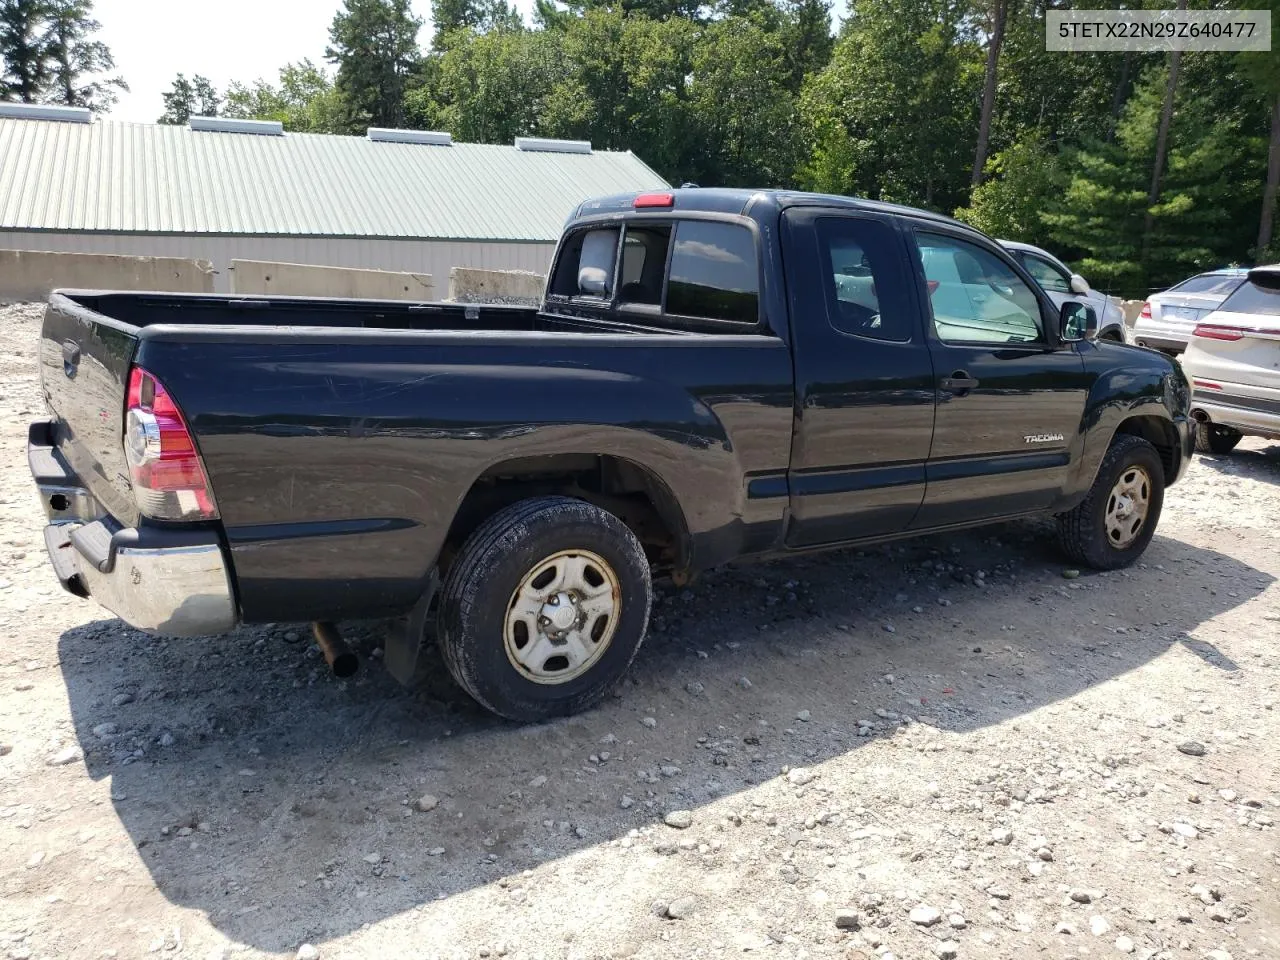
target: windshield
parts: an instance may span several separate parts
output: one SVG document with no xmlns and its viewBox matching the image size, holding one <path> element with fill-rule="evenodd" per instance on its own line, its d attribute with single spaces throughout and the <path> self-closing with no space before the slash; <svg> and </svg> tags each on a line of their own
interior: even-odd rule
<svg viewBox="0 0 1280 960">
<path fill-rule="evenodd" d="M 1226 296 L 1232 293 L 1243 281 L 1244 277 L 1225 274 L 1206 273 L 1190 278 L 1170 288 L 1167 292 L 1206 294 Z"/>
</svg>

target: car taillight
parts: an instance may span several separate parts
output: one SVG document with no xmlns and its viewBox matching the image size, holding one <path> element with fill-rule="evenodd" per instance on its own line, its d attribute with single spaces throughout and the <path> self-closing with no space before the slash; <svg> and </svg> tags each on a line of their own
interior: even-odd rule
<svg viewBox="0 0 1280 960">
<path fill-rule="evenodd" d="M 1198 379 L 1193 380 L 1193 384 L 1196 388 L 1218 390 L 1222 389 L 1221 385 L 1215 382 Z"/>
<path fill-rule="evenodd" d="M 129 466 L 135 500 L 141 513 L 153 519 L 168 520 L 216 520 L 218 513 L 202 462 L 181 412 L 158 379 L 140 366 L 131 368 L 126 404 L 124 447 Z"/>
<path fill-rule="evenodd" d="M 1143 302 L 1140 313 L 1140 318 L 1147 319 L 1152 319 L 1152 310 L 1149 302 Z"/>
<path fill-rule="evenodd" d="M 1212 324 L 1198 324 L 1193 331 L 1194 336 L 1203 338 L 1227 341 L 1237 341 L 1243 338 L 1244 332 L 1241 328 Z"/>
</svg>

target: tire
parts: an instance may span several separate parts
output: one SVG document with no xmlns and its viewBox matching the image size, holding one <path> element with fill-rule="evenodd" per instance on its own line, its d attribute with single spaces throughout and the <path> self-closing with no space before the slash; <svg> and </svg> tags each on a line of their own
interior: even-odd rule
<svg viewBox="0 0 1280 960">
<path fill-rule="evenodd" d="M 444 662 L 453 679 L 480 705 L 504 718 L 521 722 L 535 722 L 579 712 L 600 700 L 624 674 L 645 637 L 652 598 L 650 568 L 642 547 L 630 529 L 613 514 L 581 500 L 558 496 L 527 499 L 499 511 L 470 535 L 447 575 L 440 598 L 437 632 Z M 556 637 L 555 624 L 541 613 L 558 616 L 571 609 L 584 626 L 567 627 Z M 584 590 L 555 589 L 557 582 L 571 583 L 574 569 Z M 553 592 L 547 601 L 529 599 L 549 589 Z M 536 662 L 516 662 L 543 650 Z"/>
<path fill-rule="evenodd" d="M 1196 422 L 1195 447 L 1197 452 L 1224 455 L 1231 453 L 1243 437 L 1240 432 L 1228 427 L 1219 426 L 1206 422 Z"/>
<path fill-rule="evenodd" d="M 1143 554 L 1154 534 L 1162 510 L 1164 490 L 1164 466 L 1153 444 L 1136 436 L 1120 435 L 1113 439 L 1087 496 L 1072 510 L 1058 516 L 1059 538 L 1064 552 L 1074 561 L 1098 570 L 1113 570 L 1131 565 Z M 1121 482 L 1139 482 L 1145 474 L 1145 514 L 1136 529 L 1131 529 L 1133 514 L 1123 516 L 1122 500 L 1112 501 Z M 1132 534 L 1132 539 L 1116 538 L 1115 526 L 1122 527 L 1121 534 Z M 1120 507 L 1113 519 L 1111 513 L 1113 507 Z M 1131 504 L 1139 498 L 1135 495 L 1130 495 Z"/>
</svg>

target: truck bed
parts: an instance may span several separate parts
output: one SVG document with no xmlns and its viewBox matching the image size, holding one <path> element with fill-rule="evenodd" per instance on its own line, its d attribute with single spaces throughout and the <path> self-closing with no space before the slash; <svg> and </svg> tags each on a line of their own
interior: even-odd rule
<svg viewBox="0 0 1280 960">
<path fill-rule="evenodd" d="M 507 462 L 580 455 L 644 461 L 675 502 L 703 505 L 687 514 L 689 538 L 710 543 L 713 556 L 733 556 L 775 537 L 785 497 L 749 498 L 744 480 L 765 476 L 776 486 L 785 473 L 790 445 L 793 399 L 790 353 L 782 340 L 766 333 L 700 333 L 549 314 L 522 307 L 102 292 L 59 292 L 50 299 L 40 346 L 42 382 L 53 419 L 38 441 L 37 480 L 54 483 L 60 470 L 80 481 L 120 528 L 155 526 L 136 508 L 122 446 L 126 387 L 132 365 L 142 366 L 164 385 L 181 409 L 204 461 L 220 515 L 218 532 L 233 559 L 239 608 L 245 620 L 269 619 L 287 607 L 302 619 L 333 619 L 405 609 L 418 597 L 459 505 L 472 485 Z"/>
</svg>

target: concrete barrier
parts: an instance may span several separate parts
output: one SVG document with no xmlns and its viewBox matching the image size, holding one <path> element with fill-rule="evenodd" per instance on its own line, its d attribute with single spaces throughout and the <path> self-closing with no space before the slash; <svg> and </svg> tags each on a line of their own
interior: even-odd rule
<svg viewBox="0 0 1280 960">
<path fill-rule="evenodd" d="M 1119 301 L 1126 325 L 1131 328 L 1133 327 L 1145 301 L 1139 300 L 1123 300 Z"/>
<path fill-rule="evenodd" d="M 377 270 L 250 260 L 231 260 L 231 291 L 237 294 L 257 294 L 291 296 L 313 296 L 339 298 L 424 301 L 434 299 L 434 283 L 431 275 Z"/>
<path fill-rule="evenodd" d="M 214 285 L 214 272 L 210 261 L 193 259 L 15 250 L 0 250 L 0 299 L 36 301 L 45 299 L 53 289 L 64 288 L 138 290 L 212 293 Z"/>
<path fill-rule="evenodd" d="M 460 302 L 538 305 L 542 300 L 545 278 L 542 274 L 526 271 L 505 271 L 455 267 L 450 270 L 449 300 Z"/>
</svg>

